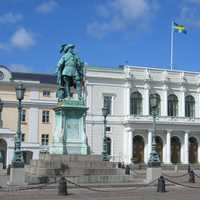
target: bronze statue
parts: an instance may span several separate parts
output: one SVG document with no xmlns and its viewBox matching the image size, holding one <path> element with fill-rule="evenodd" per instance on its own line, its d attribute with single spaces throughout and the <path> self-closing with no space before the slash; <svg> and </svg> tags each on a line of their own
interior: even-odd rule
<svg viewBox="0 0 200 200">
<path fill-rule="evenodd" d="M 58 63 L 57 68 L 57 87 L 56 98 L 57 96 L 59 100 L 61 100 L 65 98 L 69 98 L 73 96 L 72 92 L 71 91 L 71 87 L 75 88 L 78 95 L 79 100 L 81 100 L 83 96 L 82 91 L 83 86 L 84 70 L 84 64 L 80 59 L 74 52 L 73 50 L 76 46 L 72 44 L 63 44 L 61 47 L 60 53 L 64 53 L 63 54 Z"/>
</svg>

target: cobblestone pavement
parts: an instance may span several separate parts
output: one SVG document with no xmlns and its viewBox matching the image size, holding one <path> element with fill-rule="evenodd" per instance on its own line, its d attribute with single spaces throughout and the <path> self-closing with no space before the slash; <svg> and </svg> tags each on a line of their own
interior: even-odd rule
<svg viewBox="0 0 200 200">
<path fill-rule="evenodd" d="M 168 192 L 164 193 L 157 193 L 155 187 L 152 187 L 134 190 L 126 190 L 129 188 L 109 188 L 103 189 L 109 192 L 100 192 L 90 191 L 83 189 L 69 189 L 69 196 L 57 196 L 57 190 L 53 189 L 31 190 L 26 191 L 10 192 L 0 192 L 0 199 L 5 200 L 49 200 L 53 199 L 55 200 L 60 199 L 75 200 L 199 200 L 200 193 L 200 189 L 186 189 L 181 187 L 175 186 L 167 187 Z"/>
</svg>

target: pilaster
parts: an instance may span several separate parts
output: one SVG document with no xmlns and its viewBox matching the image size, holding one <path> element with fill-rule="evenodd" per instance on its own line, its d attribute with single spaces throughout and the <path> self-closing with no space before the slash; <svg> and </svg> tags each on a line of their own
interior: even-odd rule
<svg viewBox="0 0 200 200">
<path fill-rule="evenodd" d="M 168 115 L 167 111 L 168 103 L 168 88 L 166 84 L 165 84 L 163 88 L 163 93 L 161 97 L 161 116 L 167 116 Z"/>
<path fill-rule="evenodd" d="M 124 103 L 125 101 L 124 106 L 124 112 L 126 116 L 129 116 L 130 114 L 130 96 L 131 94 L 130 93 L 131 85 L 129 81 L 128 80 L 125 86 L 124 95 Z"/>
<path fill-rule="evenodd" d="M 144 99 L 143 104 L 143 114 L 144 116 L 148 116 L 149 114 L 149 95 L 150 87 L 148 82 L 145 83 L 143 98 Z"/>
<path fill-rule="evenodd" d="M 164 161 L 164 163 L 169 164 L 171 164 L 171 130 L 167 130 L 166 139 L 166 153 L 165 151 L 166 157 L 166 161 Z"/>
<path fill-rule="evenodd" d="M 184 164 L 188 164 L 189 162 L 189 133 L 187 130 L 184 134 L 184 149 L 183 158 Z"/>
<path fill-rule="evenodd" d="M 186 91 L 184 86 L 181 86 L 181 88 L 179 100 L 180 104 L 179 102 L 179 110 L 178 108 L 179 113 L 179 117 L 185 117 L 185 91 Z"/>
<path fill-rule="evenodd" d="M 152 151 L 152 131 L 154 131 L 150 129 L 149 131 L 148 129 L 148 145 L 147 143 L 148 147 L 148 150 L 147 163 L 150 157 L 150 155 Z"/>
</svg>

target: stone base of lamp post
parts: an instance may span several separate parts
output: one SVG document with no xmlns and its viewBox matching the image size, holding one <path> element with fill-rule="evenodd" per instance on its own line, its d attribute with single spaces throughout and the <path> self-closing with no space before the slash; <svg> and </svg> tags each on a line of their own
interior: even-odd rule
<svg viewBox="0 0 200 200">
<path fill-rule="evenodd" d="M 4 163 L 0 162 L 0 171 L 3 170 L 3 164 Z"/>
<path fill-rule="evenodd" d="M 161 169 L 161 167 L 147 167 L 146 174 L 146 182 L 149 183 L 154 180 L 160 177 L 162 172 Z"/>
<path fill-rule="evenodd" d="M 12 185 L 25 185 L 25 168 L 23 167 L 18 167 L 18 168 L 11 166 L 10 173 L 10 177 L 9 184 Z"/>
</svg>

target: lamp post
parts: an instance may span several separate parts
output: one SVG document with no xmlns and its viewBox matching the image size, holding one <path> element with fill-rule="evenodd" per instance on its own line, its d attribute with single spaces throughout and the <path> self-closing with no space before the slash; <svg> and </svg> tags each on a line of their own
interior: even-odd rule
<svg viewBox="0 0 200 200">
<path fill-rule="evenodd" d="M 24 97 L 25 89 L 22 83 L 19 83 L 16 88 L 16 95 L 18 102 L 18 123 L 17 130 L 15 138 L 15 145 L 14 156 L 12 162 L 12 166 L 15 168 L 20 168 L 24 167 L 23 154 L 22 156 L 21 145 L 21 119 L 22 105 L 22 101 Z"/>
<path fill-rule="evenodd" d="M 160 161 L 159 155 L 158 154 L 156 150 L 156 143 L 155 139 L 156 135 L 156 120 L 157 112 L 156 114 L 158 103 L 158 98 L 156 94 L 153 94 L 151 99 L 150 100 L 150 104 L 152 108 L 153 124 L 152 142 L 152 152 L 150 153 L 150 157 L 148 162 L 148 166 L 151 167 L 159 167 L 161 162 Z"/>
<path fill-rule="evenodd" d="M 2 116 L 3 104 L 2 100 L 0 98 L 0 128 L 4 127 L 3 126 Z"/>
<path fill-rule="evenodd" d="M 3 104 L 2 100 L 0 98 L 0 128 L 4 127 L 3 126 L 2 116 Z M 0 151 L 0 163 L 3 163 L 3 158 L 2 151 Z M 2 168 L 2 167 L 1 166 L 1 168 Z"/>
<path fill-rule="evenodd" d="M 102 157 L 103 161 L 109 161 L 109 159 L 107 149 L 107 144 L 106 129 L 107 121 L 106 119 L 108 115 L 108 108 L 104 106 L 102 109 L 102 113 L 104 117 L 104 131 L 103 144 L 103 148 Z"/>
</svg>

